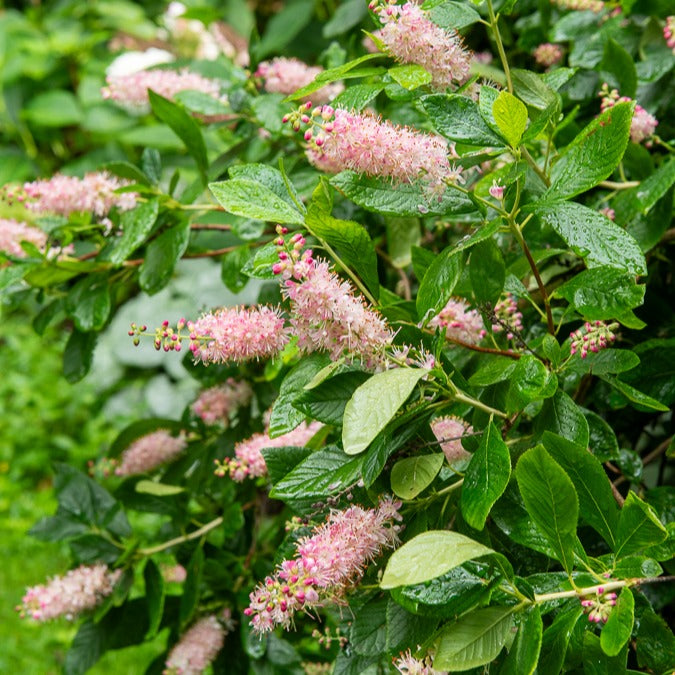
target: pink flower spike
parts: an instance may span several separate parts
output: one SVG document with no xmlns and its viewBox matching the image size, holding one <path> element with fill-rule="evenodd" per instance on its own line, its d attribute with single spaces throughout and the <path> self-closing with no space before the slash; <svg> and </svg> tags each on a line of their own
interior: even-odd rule
<svg viewBox="0 0 675 675">
<path fill-rule="evenodd" d="M 178 457 L 188 445 L 183 435 L 177 437 L 173 436 L 165 429 L 160 429 L 137 439 L 122 452 L 120 464 L 114 473 L 119 476 L 129 476 L 153 471 L 162 465 L 172 461 Z"/>
<path fill-rule="evenodd" d="M 226 631 L 213 614 L 199 619 L 187 632 L 182 635 L 180 640 L 172 649 L 167 659 L 164 675 L 199 675 L 205 671 L 221 650 L 225 641 Z"/>
</svg>

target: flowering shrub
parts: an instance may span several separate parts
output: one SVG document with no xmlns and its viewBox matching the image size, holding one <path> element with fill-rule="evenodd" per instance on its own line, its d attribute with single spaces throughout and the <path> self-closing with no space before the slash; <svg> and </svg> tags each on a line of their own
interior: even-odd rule
<svg viewBox="0 0 675 675">
<path fill-rule="evenodd" d="M 66 379 L 76 382 L 96 366 L 97 343 L 133 364 L 117 384 L 127 396 L 143 382 L 156 410 L 125 427 L 109 448 L 89 448 L 91 476 L 65 463 L 53 468 L 57 510 L 31 528 L 37 539 L 68 542 L 74 565 L 16 599 L 25 621 L 77 617 L 82 623 L 64 664 L 68 674 L 85 673 L 107 651 L 162 638 L 149 673 L 447 673 L 672 672 L 675 639 L 662 615 L 673 593 L 673 556 L 673 423 L 675 343 L 672 254 L 675 165 L 669 79 L 673 69 L 673 20 L 657 2 L 515 1 L 344 2 L 329 16 L 327 6 L 301 0 L 282 4 L 271 18 L 265 5 L 170 6 L 158 17 L 138 16 L 142 34 L 81 12 L 79 28 L 91 38 L 93 61 L 57 91 L 36 92 L 21 36 L 44 29 L 39 14 L 0 14 L 0 28 L 18 42 L 5 77 L 26 109 L 0 132 L 13 162 L 0 167 L 0 294 L 5 305 L 33 312 L 38 333 L 51 325 L 69 334 L 63 362 Z M 188 287 L 196 298 L 178 311 L 176 299 Z"/>
</svg>

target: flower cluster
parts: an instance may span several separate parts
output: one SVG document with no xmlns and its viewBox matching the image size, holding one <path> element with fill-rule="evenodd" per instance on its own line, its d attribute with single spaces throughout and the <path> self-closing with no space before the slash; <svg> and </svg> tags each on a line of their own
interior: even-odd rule
<svg viewBox="0 0 675 675">
<path fill-rule="evenodd" d="M 129 181 L 119 179 L 105 172 L 91 172 L 80 178 L 58 174 L 47 180 L 39 180 L 23 184 L 26 207 L 32 211 L 42 213 L 53 213 L 67 217 L 74 212 L 89 212 L 100 218 L 106 216 L 113 207 L 123 211 L 129 210 L 135 207 L 138 195 L 132 192 L 116 193 L 117 190 L 130 184 Z"/>
<path fill-rule="evenodd" d="M 523 329 L 522 318 L 522 314 L 518 309 L 517 302 L 511 293 L 507 292 L 504 298 L 495 305 L 494 312 L 495 320 L 492 326 L 493 333 L 500 333 L 506 331 L 506 336 L 508 340 L 512 340 Z"/>
<path fill-rule="evenodd" d="M 394 660 L 394 667 L 403 675 L 448 675 L 447 671 L 439 671 L 433 668 L 431 656 L 427 655 L 422 658 L 417 658 L 412 655 L 410 650 L 404 653 Z"/>
<path fill-rule="evenodd" d="M 311 83 L 323 70 L 320 66 L 310 66 L 295 58 L 278 57 L 268 61 L 263 61 L 258 66 L 254 76 L 264 80 L 265 91 L 280 93 L 286 95 L 292 94 L 299 89 Z M 344 85 L 340 83 L 331 83 L 312 93 L 312 98 L 318 103 L 327 103 L 344 90 Z"/>
<path fill-rule="evenodd" d="M 588 616 L 589 621 L 596 623 L 606 622 L 612 609 L 616 604 L 617 595 L 614 593 L 605 593 L 604 587 L 599 587 L 596 592 L 596 597 L 581 599 L 581 604 Z"/>
<path fill-rule="evenodd" d="M 474 309 L 469 309 L 469 305 L 463 300 L 456 298 L 451 298 L 440 312 L 428 322 L 430 328 L 441 328 L 445 333 L 447 339 L 473 345 L 477 345 L 485 335 L 484 325 L 480 314 Z"/>
<path fill-rule="evenodd" d="M 122 77 L 160 65 L 172 62 L 176 59 L 173 54 L 165 50 L 152 47 L 144 51 L 126 51 L 117 56 L 109 65 L 106 70 L 106 76 L 113 78 Z"/>
<path fill-rule="evenodd" d="M 115 585 L 121 574 L 121 570 L 110 571 L 105 564 L 96 564 L 91 566 L 83 565 L 70 571 L 62 577 L 54 577 L 45 585 L 40 585 L 28 588 L 22 600 L 22 606 L 17 608 L 23 616 L 28 615 L 39 621 L 45 621 L 62 616 L 70 620 L 82 613 L 96 607 L 103 599 L 111 594 Z"/>
<path fill-rule="evenodd" d="M 211 363 L 240 362 L 255 359 L 272 357 L 281 351 L 289 341 L 290 336 L 284 320 L 277 309 L 264 306 L 247 309 L 242 307 L 224 308 L 206 313 L 195 322 L 180 319 L 174 329 L 166 320 L 155 330 L 154 345 L 157 350 L 172 351 L 181 351 L 183 341 L 188 341 L 190 350 L 196 362 Z M 128 334 L 133 337 L 135 346 L 140 343 L 140 337 L 146 334 L 147 326 L 132 324 Z"/>
<path fill-rule="evenodd" d="M 149 111 L 148 89 L 166 98 L 171 99 L 179 92 L 187 90 L 199 91 L 217 99 L 221 96 L 219 83 L 187 70 L 176 71 L 170 70 L 144 70 L 121 76 L 108 76 L 106 80 L 108 86 L 101 90 L 102 97 L 113 101 L 133 113 L 143 114 Z"/>
<path fill-rule="evenodd" d="M 195 415 L 201 418 L 203 422 L 210 425 L 218 423 L 224 426 L 228 426 L 230 417 L 235 413 L 238 408 L 245 406 L 250 402 L 253 392 L 249 384 L 244 381 L 238 381 L 233 378 L 229 378 L 222 384 L 202 391 L 191 407 Z"/>
<path fill-rule="evenodd" d="M 398 126 L 366 113 L 361 114 L 322 105 L 311 110 L 311 103 L 306 103 L 296 111 L 284 117 L 284 122 L 291 122 L 294 130 L 299 131 L 303 124 L 310 125 L 303 135 L 308 144 L 306 152 L 309 161 L 320 170 L 332 173 L 349 170 L 370 176 L 387 177 L 395 183 L 409 183 L 422 179 L 433 192 L 442 193 L 447 182 L 461 181 L 461 168 L 450 167 L 448 156 L 450 151 L 447 142 L 441 137 Z"/>
<path fill-rule="evenodd" d="M 455 416 L 444 416 L 432 420 L 431 425 L 432 432 L 438 441 L 449 464 L 453 465 L 463 460 L 468 459 L 471 455 L 463 448 L 461 440 L 463 436 L 474 433 L 473 427 L 460 418 Z"/>
<path fill-rule="evenodd" d="M 552 0 L 552 2 L 562 9 L 581 11 L 591 11 L 597 13 L 604 11 L 605 6 L 603 0 Z"/>
<path fill-rule="evenodd" d="M 267 432 L 255 434 L 248 439 L 234 445 L 235 458 L 227 458 L 221 461 L 216 460 L 216 467 L 215 474 L 222 477 L 229 474 L 231 478 L 237 482 L 241 482 L 247 478 L 256 478 L 267 474 L 267 468 L 262 453 L 263 449 L 289 446 L 296 447 L 304 447 L 323 425 L 315 420 L 308 424 L 303 422 L 296 429 L 272 439 Z"/>
<path fill-rule="evenodd" d="M 154 432 L 142 436 L 129 445 L 122 453 L 120 463 L 115 472 L 117 476 L 127 476 L 150 472 L 162 465 L 171 461 L 181 454 L 187 445 L 186 439 L 182 436 L 173 436 L 166 429 L 160 429 Z"/>
<path fill-rule="evenodd" d="M 412 1 L 401 5 L 396 5 L 396 0 L 373 0 L 368 6 L 385 26 L 374 35 L 385 45 L 386 52 L 400 63 L 420 65 L 432 75 L 432 86 L 438 89 L 447 89 L 455 83 L 462 84 L 469 78 L 472 54 L 463 48 L 462 39 L 456 31 L 450 32 L 444 30 L 429 19 L 428 14 Z"/>
<path fill-rule="evenodd" d="M 543 43 L 535 48 L 533 55 L 537 64 L 548 68 L 560 62 L 563 55 L 563 51 L 559 44 L 547 43 Z"/>
<path fill-rule="evenodd" d="M 618 323 L 613 323 L 606 325 L 601 321 L 595 321 L 594 323 L 586 322 L 583 327 L 575 331 L 570 334 L 571 344 L 570 350 L 572 355 L 579 353 L 582 359 L 587 357 L 588 352 L 596 353 L 607 347 L 616 340 L 616 336 L 614 332 L 618 327 Z"/>
<path fill-rule="evenodd" d="M 20 222 L 13 219 L 4 219 L 0 218 L 0 251 L 4 252 L 12 256 L 21 258 L 26 257 L 26 253 L 21 246 L 21 242 L 28 242 L 35 245 L 40 251 L 45 251 L 47 240 L 47 235 L 41 230 L 24 222 Z"/>
<path fill-rule="evenodd" d="M 643 141 L 648 141 L 654 133 L 658 124 L 658 120 L 644 109 L 643 107 L 636 103 L 631 123 L 630 134 L 631 141 L 635 143 L 640 143 Z M 633 99 L 624 96 L 620 97 L 618 90 L 614 89 L 610 90 L 608 84 L 604 83 L 602 88 L 599 94 L 602 98 L 601 103 L 601 111 L 611 108 L 618 102 L 628 102 Z"/>
<path fill-rule="evenodd" d="M 272 630 L 278 625 L 289 628 L 292 623 L 295 612 L 320 607 L 330 601 L 340 600 L 346 591 L 361 578 L 368 563 L 376 558 L 383 549 L 394 547 L 398 541 L 398 526 L 393 522 L 401 520 L 398 510 L 401 504 L 386 497 L 375 509 L 365 509 L 358 506 L 353 506 L 343 511 L 332 511 L 324 525 L 316 528 L 312 536 L 299 540 L 295 559 L 283 561 L 273 576 L 267 578 L 250 595 L 250 605 L 244 612 L 251 620 L 254 631 L 261 634 Z"/>
<path fill-rule="evenodd" d="M 171 583 L 183 583 L 187 577 L 187 570 L 182 565 L 178 564 L 172 565 L 165 564 L 161 566 L 161 573 L 164 581 Z"/>
<path fill-rule="evenodd" d="M 226 633 L 225 629 L 213 614 L 200 619 L 187 631 L 182 635 L 180 640 L 172 649 L 167 659 L 164 675 L 199 675 L 204 672 L 209 665 L 215 658 L 224 645 Z"/>
<path fill-rule="evenodd" d="M 293 246 L 289 251 L 281 236 L 278 241 L 280 262 L 274 266 L 274 271 L 285 278 L 282 292 L 291 302 L 291 324 L 300 349 L 307 353 L 315 351 L 327 351 L 335 361 L 343 357 L 352 360 L 358 360 L 367 368 L 381 368 L 385 360 L 385 350 L 392 342 L 394 335 L 380 315 L 368 307 L 361 297 L 357 297 L 350 283 L 342 280 L 333 272 L 327 262 L 314 260 L 310 249 L 300 253 L 305 243 L 304 238 L 298 234 L 291 239 Z"/>
<path fill-rule="evenodd" d="M 668 47 L 672 50 L 675 56 L 675 16 L 667 16 L 666 21 L 663 31 L 664 38 Z"/>
</svg>

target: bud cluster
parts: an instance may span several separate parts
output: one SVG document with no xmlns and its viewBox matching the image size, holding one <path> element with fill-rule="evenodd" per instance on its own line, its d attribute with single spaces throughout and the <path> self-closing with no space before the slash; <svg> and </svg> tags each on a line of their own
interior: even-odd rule
<svg viewBox="0 0 675 675">
<path fill-rule="evenodd" d="M 601 321 L 586 322 L 583 327 L 575 331 L 570 334 L 571 344 L 571 354 L 573 355 L 579 352 L 581 359 L 586 358 L 589 351 L 595 353 L 605 348 L 615 341 L 616 337 L 614 333 L 618 327 L 618 323 L 613 323 L 606 325 Z"/>
<path fill-rule="evenodd" d="M 663 30 L 663 34 L 666 41 L 667 46 L 672 49 L 674 55 L 675 53 L 675 15 L 673 16 L 668 16 Z"/>
<path fill-rule="evenodd" d="M 590 622 L 599 623 L 606 623 L 613 608 L 616 604 L 617 593 L 605 593 L 604 588 L 599 586 L 594 597 L 587 597 L 581 601 L 581 604 L 587 614 Z"/>
<path fill-rule="evenodd" d="M 319 148 L 325 143 L 326 135 L 334 131 L 334 118 L 335 110 L 332 106 L 328 105 L 319 106 L 312 109 L 312 102 L 308 101 L 300 105 L 298 109 L 286 115 L 282 119 L 282 123 L 290 123 L 293 130 L 296 132 L 300 131 L 303 125 L 309 125 L 303 134 L 305 142 L 313 142 L 314 147 Z"/>
<path fill-rule="evenodd" d="M 631 141 L 635 143 L 639 143 L 643 141 L 647 141 L 646 145 L 650 145 L 648 139 L 653 135 L 658 124 L 658 120 L 643 108 L 643 107 L 636 103 L 631 123 L 630 134 Z M 633 99 L 625 96 L 620 96 L 617 89 L 610 90 L 608 84 L 604 83 L 598 95 L 602 97 L 601 104 L 601 111 L 603 112 L 612 107 L 617 103 L 624 102 L 629 102 Z"/>
<path fill-rule="evenodd" d="M 542 43 L 533 50 L 533 55 L 537 64 L 548 68 L 556 64 L 561 61 L 563 55 L 563 51 L 560 45 L 553 43 Z"/>
<path fill-rule="evenodd" d="M 300 233 L 296 233 L 290 238 L 290 242 L 286 242 L 284 237 L 288 232 L 287 227 L 277 226 L 276 231 L 279 236 L 275 241 L 278 251 L 279 262 L 273 265 L 272 270 L 275 275 L 283 274 L 285 278 L 296 277 L 300 278 L 306 275 L 307 270 L 313 266 L 312 249 L 302 250 L 306 244 L 306 238 Z"/>
<path fill-rule="evenodd" d="M 497 303 L 494 310 L 496 320 L 492 326 L 492 330 L 495 334 L 506 330 L 506 337 L 510 340 L 514 339 L 517 333 L 523 330 L 522 318 L 522 314 L 518 309 L 517 303 L 512 294 L 507 292 L 506 297 Z"/>
</svg>

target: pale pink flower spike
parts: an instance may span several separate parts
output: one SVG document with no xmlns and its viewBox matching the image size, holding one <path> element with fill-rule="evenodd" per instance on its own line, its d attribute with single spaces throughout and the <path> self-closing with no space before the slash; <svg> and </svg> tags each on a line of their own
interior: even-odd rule
<svg viewBox="0 0 675 675">
<path fill-rule="evenodd" d="M 192 625 L 190 629 L 182 635 L 180 640 L 172 649 L 167 660 L 164 675 L 199 675 L 205 671 L 221 650 L 225 642 L 226 630 L 213 614 L 200 619 Z"/>
<path fill-rule="evenodd" d="M 120 464 L 114 473 L 119 476 L 135 475 L 152 471 L 164 464 L 172 461 L 178 457 L 188 445 L 183 436 L 174 437 L 166 429 L 161 429 L 136 439 L 122 452 Z"/>
</svg>

